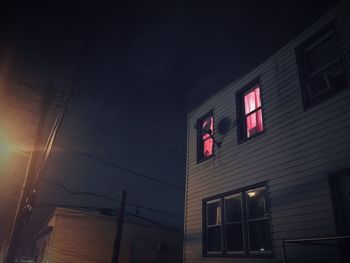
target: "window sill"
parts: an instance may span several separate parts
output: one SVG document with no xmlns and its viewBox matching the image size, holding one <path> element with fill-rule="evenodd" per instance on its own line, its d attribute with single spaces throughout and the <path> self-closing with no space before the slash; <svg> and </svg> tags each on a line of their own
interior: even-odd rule
<svg viewBox="0 0 350 263">
<path fill-rule="evenodd" d="M 251 254 L 242 253 L 238 253 L 224 254 L 216 253 L 202 254 L 202 257 L 211 258 L 273 258 L 274 256 L 274 254 L 270 251 L 268 252 L 251 252 Z"/>
<path fill-rule="evenodd" d="M 206 162 L 208 160 L 214 158 L 212 157 L 216 157 L 215 156 L 214 152 L 211 156 L 199 159 L 197 159 L 197 164 L 200 164 Z"/>
<path fill-rule="evenodd" d="M 327 93 L 326 93 L 318 98 L 316 98 L 307 102 L 306 101 L 306 100 L 303 96 L 303 108 L 304 112 L 305 112 L 321 104 L 322 104 L 328 100 L 333 99 L 331 98 L 335 97 L 344 91 L 348 89 L 349 89 L 349 84 L 348 86 L 342 89 L 337 90 L 333 90 Z"/>
<path fill-rule="evenodd" d="M 237 144 L 240 145 L 253 140 L 261 135 L 265 134 L 266 130 L 265 128 L 263 131 L 259 132 L 248 138 L 238 139 L 238 140 Z"/>
</svg>

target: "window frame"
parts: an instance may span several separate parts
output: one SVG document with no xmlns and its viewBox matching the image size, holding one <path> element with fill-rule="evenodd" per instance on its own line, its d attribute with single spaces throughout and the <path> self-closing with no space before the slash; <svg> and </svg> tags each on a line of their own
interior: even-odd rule
<svg viewBox="0 0 350 263">
<path fill-rule="evenodd" d="M 238 144 L 244 143 L 265 133 L 266 131 L 265 121 L 264 114 L 264 102 L 263 97 L 262 86 L 260 76 L 258 76 L 247 84 L 236 93 L 236 104 L 237 126 L 237 140 Z M 262 116 L 263 130 L 258 132 L 248 138 L 247 135 L 246 118 L 260 110 L 262 111 Z M 260 98 L 261 106 L 246 115 L 245 113 L 244 95 L 248 93 L 252 90 L 258 86 L 260 90 Z"/>
<path fill-rule="evenodd" d="M 203 147 L 204 140 L 203 142 L 202 135 L 203 137 L 201 130 L 201 123 L 206 119 L 210 117 L 214 118 L 213 119 L 213 132 L 212 136 L 214 136 L 215 132 L 214 110 L 212 110 L 210 111 L 198 119 L 197 120 L 195 125 L 197 132 L 196 137 L 197 135 L 196 142 L 197 142 L 196 151 L 197 157 L 196 155 L 197 163 L 198 164 L 204 162 L 214 157 L 215 155 L 215 142 L 213 142 L 213 146 L 212 153 L 210 156 L 204 156 L 204 154 L 200 151 L 202 151 L 204 146 Z"/>
<path fill-rule="evenodd" d="M 202 256 L 205 257 L 228 258 L 271 258 L 275 256 L 274 249 L 273 235 L 272 231 L 271 214 L 269 195 L 269 191 L 268 182 L 264 181 L 265 182 L 258 183 L 220 194 L 206 198 L 202 199 Z M 265 196 L 267 211 L 267 216 L 266 220 L 268 221 L 269 229 L 271 240 L 271 250 L 263 252 L 255 251 L 250 250 L 248 218 L 247 211 L 247 206 L 246 193 L 250 190 L 258 189 L 259 188 L 265 188 Z M 227 251 L 225 237 L 226 239 L 226 221 L 225 214 L 224 210 L 226 209 L 224 204 L 225 198 L 233 196 L 241 194 L 242 227 L 243 235 L 243 253 L 230 251 Z M 221 251 L 213 253 L 207 251 L 207 236 L 206 232 L 207 228 L 206 222 L 207 218 L 207 204 L 211 202 L 217 202 L 218 200 L 220 201 L 221 211 Z"/>
<path fill-rule="evenodd" d="M 207 232 L 208 228 L 220 227 L 220 235 L 221 239 L 220 244 L 220 251 L 208 251 L 206 252 L 210 255 L 218 255 L 222 254 L 223 250 L 223 230 L 224 232 L 222 220 L 223 212 L 223 206 L 222 208 L 223 203 L 221 199 L 219 198 L 215 198 L 217 199 L 212 199 L 206 202 L 206 204 L 219 203 L 220 205 L 220 221 L 221 221 L 219 225 L 208 225 L 206 224 L 205 228 L 205 232 L 207 236 Z M 206 223 L 208 219 L 207 217 L 208 213 L 207 212 L 208 210 L 208 206 L 206 205 L 204 209 L 206 210 L 206 214 L 205 212 L 206 218 L 205 217 Z M 207 248 L 207 243 L 205 243 L 206 245 Z"/>
<path fill-rule="evenodd" d="M 302 96 L 303 104 L 304 111 L 305 111 L 327 100 L 335 95 L 339 93 L 343 90 L 349 88 L 349 75 L 347 67 L 346 67 L 343 53 L 341 43 L 339 38 L 339 34 L 335 19 L 326 24 L 317 31 L 303 41 L 295 48 L 295 52 L 297 63 L 299 81 L 300 87 L 300 91 Z M 339 65 L 341 66 L 344 73 L 346 82 L 346 87 L 338 89 L 332 88 L 320 93 L 324 93 L 322 97 L 316 96 L 313 99 L 306 85 L 309 83 L 310 76 L 307 76 L 306 70 L 307 64 L 305 61 L 305 55 L 309 52 L 316 46 L 321 43 L 326 39 L 328 33 L 334 34 L 336 42 L 336 52 L 338 56 L 336 60 L 325 65 L 321 65 L 321 66 L 316 72 L 318 73 L 313 72 L 313 75 L 324 71 L 338 60 Z"/>
</svg>

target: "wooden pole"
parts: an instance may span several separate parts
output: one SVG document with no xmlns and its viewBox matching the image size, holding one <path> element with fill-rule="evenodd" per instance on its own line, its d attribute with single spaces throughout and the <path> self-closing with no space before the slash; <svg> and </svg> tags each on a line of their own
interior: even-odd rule
<svg viewBox="0 0 350 263">
<path fill-rule="evenodd" d="M 119 211 L 117 219 L 117 226 L 114 243 L 114 247 L 112 259 L 111 263 L 118 263 L 119 261 L 120 249 L 122 237 L 123 224 L 124 220 L 125 208 L 126 204 L 127 192 L 124 190 L 122 193 L 121 201 L 120 204 Z"/>
<path fill-rule="evenodd" d="M 19 200 L 17 207 L 16 214 L 13 222 L 8 245 L 5 258 L 7 263 L 13 263 L 16 257 L 16 253 L 20 242 L 20 236 L 23 228 L 28 218 L 27 217 L 30 213 L 32 204 L 27 204 L 28 200 L 32 198 L 34 188 L 33 187 L 34 178 L 37 171 L 38 162 L 41 154 L 42 154 L 40 150 L 44 136 L 44 132 L 50 108 L 53 98 L 53 88 L 50 82 L 44 89 L 41 101 L 40 112 L 40 118 L 38 123 L 37 130 L 36 138 L 34 144 L 34 148 L 31 154 L 25 177 Z"/>
</svg>

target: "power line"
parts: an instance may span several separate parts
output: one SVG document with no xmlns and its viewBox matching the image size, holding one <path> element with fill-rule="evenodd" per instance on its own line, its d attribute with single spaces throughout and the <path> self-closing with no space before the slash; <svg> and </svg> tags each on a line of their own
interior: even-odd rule
<svg viewBox="0 0 350 263">
<path fill-rule="evenodd" d="M 182 232 L 182 231 L 176 228 L 166 225 L 162 223 L 160 223 L 151 219 L 138 215 L 130 214 L 131 213 L 126 213 L 126 215 L 138 218 L 143 220 L 157 225 L 163 227 L 183 233 Z"/>
<path fill-rule="evenodd" d="M 170 147 L 155 143 L 148 139 L 143 137 L 138 136 L 131 134 L 128 132 L 121 129 L 116 129 L 110 130 L 98 128 L 99 129 L 94 129 L 95 132 L 102 132 L 108 135 L 113 136 L 120 136 L 120 135 L 128 137 L 134 141 L 135 142 L 141 143 L 146 145 L 151 146 L 155 149 L 161 150 L 179 156 L 184 158 L 185 154 Z M 82 120 L 72 116 L 75 114 L 71 111 L 67 112 L 71 115 L 68 115 L 71 120 L 86 126 L 90 126 L 89 125 L 86 120 L 82 122 Z M 101 121 L 100 124 L 102 124 Z"/>
<path fill-rule="evenodd" d="M 12 262 L 15 258 L 22 230 L 35 202 L 36 190 L 37 185 L 39 182 L 38 180 L 49 157 L 59 131 L 62 126 L 63 120 L 69 108 L 76 87 L 79 83 L 82 67 L 87 56 L 87 52 L 92 40 L 93 32 L 93 25 L 95 24 L 96 16 L 96 8 L 93 6 L 91 10 L 93 14 L 90 26 L 84 42 L 83 46 L 79 55 L 77 64 L 70 84 L 67 89 L 66 95 L 61 109 L 56 118 L 53 126 L 50 132 L 40 160 L 35 157 L 39 157 L 39 155 L 35 154 L 33 159 L 30 159 L 28 172 L 26 176 L 21 196 L 18 204 L 13 226 L 10 234 L 9 243 L 6 256 L 6 262 Z M 38 128 L 39 132 L 37 138 L 39 143 L 35 143 L 35 147 L 40 144 L 39 138 L 42 137 L 40 133 L 44 132 L 43 125 L 38 124 Z M 45 110 L 46 106 L 49 106 L 50 96 L 45 99 L 45 107 L 43 107 L 43 113 L 47 114 Z M 47 94 L 44 96 L 50 95 L 51 87 L 45 90 Z M 43 114 L 42 119 L 43 121 L 47 117 Z"/>
<path fill-rule="evenodd" d="M 48 206 L 62 207 L 65 208 L 73 208 L 86 210 L 101 211 L 110 211 L 112 216 L 112 213 L 117 213 L 118 211 L 112 208 L 98 207 L 80 206 L 63 204 L 53 203 L 38 203 L 39 206 L 37 208 Z M 162 223 L 160 223 L 152 219 L 136 214 L 128 213 L 124 213 L 127 215 L 133 217 L 138 218 L 143 220 L 154 224 L 160 226 L 174 230 L 178 232 L 182 232 L 182 231 L 174 227 L 172 227 Z"/>
<path fill-rule="evenodd" d="M 175 188 L 179 190 L 184 191 L 184 188 L 174 184 L 149 176 L 120 165 L 113 163 L 112 162 L 93 155 L 89 153 L 77 150 L 75 150 L 65 145 L 63 145 L 58 143 L 55 145 L 57 145 L 69 151 L 79 155 L 102 163 L 108 166 L 127 172 L 136 176 L 142 178 L 162 184 Z"/>
<path fill-rule="evenodd" d="M 68 193 L 74 195 L 87 195 L 96 197 L 107 200 L 114 201 L 118 201 L 117 199 L 103 195 L 97 194 L 98 193 L 88 192 L 78 192 L 70 190 L 70 189 L 63 184 L 57 182 L 42 178 L 39 179 L 39 180 L 50 184 L 55 185 L 61 188 Z"/>
<path fill-rule="evenodd" d="M 103 212 L 106 211 L 117 212 L 117 210 L 109 208 L 104 207 L 100 207 L 82 206 L 75 205 L 59 204 L 55 203 L 39 202 L 38 204 L 37 202 L 36 208 L 51 207 L 56 206 L 54 207 L 70 208 L 87 210 L 91 210 Z"/>
<path fill-rule="evenodd" d="M 91 192 L 81 192 L 73 191 L 63 184 L 57 182 L 42 178 L 38 180 L 60 187 L 61 188 L 68 193 L 74 195 L 87 195 L 107 200 L 119 202 L 120 200 L 121 199 L 113 198 L 108 196 L 95 193 Z M 163 214 L 171 215 L 172 216 L 182 217 L 184 216 L 176 213 L 161 210 L 154 208 L 134 203 L 128 202 L 126 204 L 133 207 L 140 208 L 151 211 Z M 48 204 L 52 205 L 53 204 L 47 203 Z"/>
<path fill-rule="evenodd" d="M 86 60 L 88 55 L 88 51 L 92 41 L 93 41 L 94 31 L 94 27 L 97 14 L 97 9 L 94 2 L 93 6 L 91 9 L 91 21 L 88 32 L 84 40 L 83 46 L 79 54 L 78 61 L 70 84 L 67 89 L 63 103 L 61 107 L 61 110 L 57 116 L 54 124 L 51 130 L 47 141 L 45 147 L 44 153 L 41 160 L 39 164 L 39 168 L 38 177 L 42 170 L 51 152 L 51 150 L 56 140 L 58 133 L 62 126 L 63 121 L 69 109 L 70 104 L 74 95 L 77 85 L 78 87 L 83 66 Z"/>
</svg>

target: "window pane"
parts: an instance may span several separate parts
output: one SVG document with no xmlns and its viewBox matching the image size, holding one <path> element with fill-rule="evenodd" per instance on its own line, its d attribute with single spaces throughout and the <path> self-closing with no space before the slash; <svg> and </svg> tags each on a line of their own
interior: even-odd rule
<svg viewBox="0 0 350 263">
<path fill-rule="evenodd" d="M 259 132 L 263 131 L 263 123 L 262 114 L 262 110 L 260 110 L 246 117 L 247 136 L 248 138 Z"/>
<path fill-rule="evenodd" d="M 227 251 L 231 252 L 238 251 L 243 251 L 243 241 L 242 224 L 240 223 L 236 224 L 230 224 L 226 225 L 226 245 Z"/>
<path fill-rule="evenodd" d="M 346 75 L 342 68 L 342 66 L 339 62 L 332 67 L 328 69 L 326 74 L 328 83 L 331 89 L 340 90 L 347 87 L 347 80 Z"/>
<path fill-rule="evenodd" d="M 317 74 L 311 78 L 310 79 L 308 85 L 307 85 L 310 98 L 314 98 L 315 97 L 323 94 L 327 92 L 331 89 L 337 90 L 340 89 L 345 88 L 347 84 L 345 74 L 341 65 L 340 62 L 338 62 L 333 64 L 323 71 L 321 73 Z"/>
<path fill-rule="evenodd" d="M 326 40 L 321 40 L 321 42 L 313 47 L 309 48 L 310 49 L 306 51 L 306 60 L 308 73 L 310 74 L 316 71 L 322 67 L 333 61 L 334 59 L 338 58 L 337 49 L 337 45 L 335 35 L 333 32 L 332 34 L 325 39 Z"/>
<path fill-rule="evenodd" d="M 261 221 L 257 221 L 249 222 L 249 240 L 250 250 L 253 251 L 271 251 L 272 249 L 272 245 L 270 228 L 269 221 L 267 220 L 259 220 Z"/>
<path fill-rule="evenodd" d="M 323 74 L 319 74 L 311 80 L 310 81 L 307 85 L 310 98 L 316 97 L 316 96 L 328 91 L 329 89 L 327 86 L 325 79 Z"/>
<path fill-rule="evenodd" d="M 215 226 L 217 227 L 213 227 L 207 228 L 207 251 L 211 252 L 220 251 L 221 251 L 221 227 L 219 226 Z"/>
<path fill-rule="evenodd" d="M 241 204 L 241 195 L 237 195 L 239 196 L 232 197 L 225 199 L 225 206 L 226 222 L 228 223 L 230 222 L 241 221 L 242 217 Z"/>
<path fill-rule="evenodd" d="M 218 202 L 214 202 L 209 204 L 207 204 L 207 224 L 208 226 L 215 225 L 220 225 L 221 223 L 221 208 L 219 200 Z"/>
<path fill-rule="evenodd" d="M 245 114 L 247 114 L 260 107 L 261 106 L 260 89 L 261 88 L 257 87 L 256 88 L 250 91 L 245 95 L 244 96 Z"/>
<path fill-rule="evenodd" d="M 202 123 L 203 140 L 205 140 L 209 138 L 210 138 L 210 133 L 213 134 L 213 117 L 208 117 L 210 118 L 205 119 Z"/>
<path fill-rule="evenodd" d="M 259 218 L 267 216 L 266 198 L 265 195 L 265 188 L 256 188 L 258 189 L 254 189 L 247 191 L 247 208 L 248 218 L 252 219 L 253 218 Z"/>
<path fill-rule="evenodd" d="M 214 128 L 213 117 L 209 117 L 202 122 L 202 131 L 203 149 L 203 156 L 206 157 L 211 156 L 213 153 L 213 147 L 214 145 L 213 140 L 210 134 L 212 134 L 213 136 Z"/>
<path fill-rule="evenodd" d="M 203 142 L 204 144 L 203 151 L 203 155 L 206 157 L 208 157 L 212 155 L 213 153 L 213 140 L 214 139 L 210 138 L 208 139 Z"/>
</svg>

